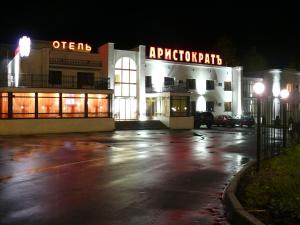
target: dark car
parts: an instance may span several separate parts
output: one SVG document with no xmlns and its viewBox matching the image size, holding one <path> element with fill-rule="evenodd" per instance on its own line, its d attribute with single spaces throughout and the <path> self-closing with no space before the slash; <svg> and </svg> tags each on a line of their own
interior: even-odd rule
<svg viewBox="0 0 300 225">
<path fill-rule="evenodd" d="M 194 128 L 200 128 L 201 125 L 205 125 L 208 127 L 206 128 L 211 128 L 211 127 L 214 122 L 214 117 L 212 113 L 210 112 L 195 112 L 194 119 Z"/>
<path fill-rule="evenodd" d="M 235 125 L 235 121 L 231 116 L 227 115 L 219 115 L 215 117 L 214 123 L 218 126 L 229 126 L 234 127 Z"/>
<path fill-rule="evenodd" d="M 236 124 L 242 127 L 242 126 L 253 127 L 251 126 L 255 125 L 255 121 L 253 116 L 247 115 L 243 115 L 235 118 Z"/>
</svg>

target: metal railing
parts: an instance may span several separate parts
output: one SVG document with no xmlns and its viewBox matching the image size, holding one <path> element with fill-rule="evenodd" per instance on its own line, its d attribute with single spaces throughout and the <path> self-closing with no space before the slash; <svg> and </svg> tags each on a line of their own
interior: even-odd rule
<svg viewBox="0 0 300 225">
<path fill-rule="evenodd" d="M 153 86 L 147 87 L 146 88 L 146 93 L 150 93 L 165 92 L 188 92 L 190 90 L 187 86 L 186 83 L 179 83 L 181 84 L 173 85 L 167 85 L 163 86 L 161 91 L 157 91 Z"/>
<path fill-rule="evenodd" d="M 77 76 L 67 75 L 63 75 L 62 74 L 61 79 L 53 81 L 49 81 L 48 75 L 30 74 L 20 74 L 18 87 L 39 88 L 55 88 L 86 89 L 109 90 L 110 86 L 109 78 L 98 78 L 92 81 L 91 81 L 84 83 L 79 83 L 77 79 Z M 0 86 L 3 87 L 7 87 L 8 83 L 4 81 L 0 82 Z M 13 81 L 11 87 L 15 87 L 17 85 Z"/>
<path fill-rule="evenodd" d="M 68 65 L 79 66 L 97 67 L 102 67 L 102 63 L 100 61 L 86 60 L 73 59 L 57 58 L 50 58 L 49 61 L 50 64 Z"/>
</svg>

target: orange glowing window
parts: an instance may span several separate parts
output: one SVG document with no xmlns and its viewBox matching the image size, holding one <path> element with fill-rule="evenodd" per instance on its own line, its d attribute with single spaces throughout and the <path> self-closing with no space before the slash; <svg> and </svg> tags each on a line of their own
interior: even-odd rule
<svg viewBox="0 0 300 225">
<path fill-rule="evenodd" d="M 0 93 L 0 118 L 7 118 L 8 116 L 8 93 Z"/>
<path fill-rule="evenodd" d="M 63 117 L 84 117 L 84 94 L 63 94 L 62 97 L 62 109 Z"/>
<path fill-rule="evenodd" d="M 109 102 L 108 95 L 102 94 L 88 94 L 88 117 L 108 117 L 109 107 Z"/>
<path fill-rule="evenodd" d="M 55 117 L 59 117 L 59 93 L 38 93 L 38 117 L 41 118 Z"/>
<path fill-rule="evenodd" d="M 288 92 L 291 92 L 292 90 L 292 84 L 291 83 L 287 83 L 286 88 Z"/>
<path fill-rule="evenodd" d="M 13 93 L 13 118 L 34 118 L 35 114 L 35 93 Z"/>
</svg>

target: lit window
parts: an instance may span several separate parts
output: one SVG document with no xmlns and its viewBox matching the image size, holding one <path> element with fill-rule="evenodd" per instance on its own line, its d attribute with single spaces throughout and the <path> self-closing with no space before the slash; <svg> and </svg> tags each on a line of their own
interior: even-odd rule
<svg viewBox="0 0 300 225">
<path fill-rule="evenodd" d="M 84 117 L 84 94 L 63 94 L 62 97 L 62 109 L 63 117 Z"/>
<path fill-rule="evenodd" d="M 35 93 L 13 93 L 13 118 L 34 118 L 35 116 Z"/>
<path fill-rule="evenodd" d="M 109 104 L 108 95 L 102 94 L 88 94 L 88 117 L 108 117 L 109 115 Z"/>
<path fill-rule="evenodd" d="M 59 93 L 38 93 L 38 117 L 40 118 L 59 117 Z"/>
<path fill-rule="evenodd" d="M 0 118 L 8 118 L 8 93 L 0 93 Z"/>
<path fill-rule="evenodd" d="M 134 61 L 128 57 L 123 57 L 116 62 L 115 69 L 115 96 L 131 96 L 136 97 L 136 69 L 136 65 Z"/>
<path fill-rule="evenodd" d="M 171 105 L 171 116 L 175 117 L 182 116 L 188 116 L 189 109 L 188 104 L 188 97 L 182 97 L 178 96 L 178 97 L 173 96 L 172 98 Z"/>
<path fill-rule="evenodd" d="M 287 83 L 286 88 L 288 92 L 291 92 L 292 90 L 292 84 L 291 83 Z"/>
<path fill-rule="evenodd" d="M 230 102 L 224 102 L 224 110 L 225 112 L 229 112 L 232 111 L 231 107 L 232 103 Z"/>
</svg>

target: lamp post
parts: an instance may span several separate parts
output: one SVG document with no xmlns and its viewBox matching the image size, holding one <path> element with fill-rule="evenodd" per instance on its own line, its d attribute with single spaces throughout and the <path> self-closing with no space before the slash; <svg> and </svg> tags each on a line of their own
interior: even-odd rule
<svg viewBox="0 0 300 225">
<path fill-rule="evenodd" d="M 289 92 L 285 89 L 284 89 L 282 90 L 281 90 L 280 94 L 281 98 L 283 101 L 282 108 L 283 106 L 283 147 L 286 147 L 287 138 L 286 129 L 287 131 L 286 126 L 286 116 L 287 106 L 286 101 L 289 96 Z"/>
<path fill-rule="evenodd" d="M 257 96 L 257 156 L 256 154 L 257 158 L 256 170 L 259 171 L 260 167 L 260 161 L 261 143 L 261 96 L 264 91 L 265 88 L 263 83 L 259 82 L 258 82 L 254 84 L 253 89 Z"/>
</svg>

